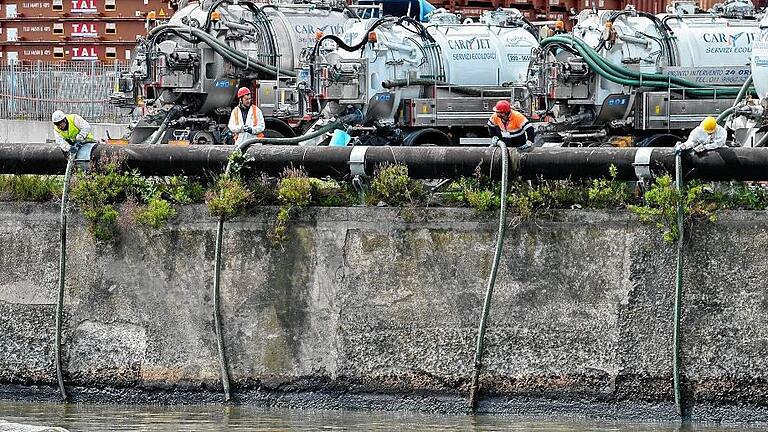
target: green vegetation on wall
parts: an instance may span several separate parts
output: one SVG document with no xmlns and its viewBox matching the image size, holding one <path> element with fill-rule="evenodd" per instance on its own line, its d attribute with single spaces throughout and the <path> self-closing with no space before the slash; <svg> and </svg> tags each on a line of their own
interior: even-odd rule
<svg viewBox="0 0 768 432">
<path fill-rule="evenodd" d="M 156 229 L 161 228 L 178 213 L 177 206 L 206 202 L 211 216 L 229 219 L 242 215 L 255 206 L 279 206 L 268 236 L 275 246 L 285 242 L 288 223 L 301 209 L 311 206 L 347 206 L 360 204 L 360 198 L 349 182 L 312 178 L 301 168 L 288 168 L 277 178 L 258 173 L 246 172 L 242 155 L 234 154 L 229 172 L 218 177 L 195 178 L 179 177 L 144 177 L 122 168 L 120 160 L 106 161 L 89 172 L 76 172 L 71 189 L 71 200 L 82 210 L 88 229 L 96 239 L 105 241 L 113 238 L 121 228 L 136 224 Z M 659 226 L 665 241 L 674 241 L 677 237 L 675 210 L 678 199 L 683 199 L 687 223 L 716 220 L 718 211 L 732 209 L 761 210 L 768 208 L 768 190 L 763 185 L 739 182 L 723 183 L 690 182 L 680 198 L 670 176 L 658 177 L 644 192 L 634 184 L 616 180 L 616 168 L 611 166 L 606 178 L 581 181 L 515 180 L 510 183 L 508 200 L 510 212 L 522 220 L 547 217 L 552 210 L 588 208 L 601 209 L 628 209 L 637 215 L 639 220 Z M 445 187 L 429 191 L 424 182 L 411 179 L 404 165 L 389 165 L 377 168 L 364 199 L 368 205 L 403 207 L 404 211 L 413 211 L 414 206 L 467 206 L 483 212 L 498 209 L 500 185 L 480 173 L 451 182 Z M 59 199 L 62 183 L 60 176 L 4 175 L 0 177 L 0 200 L 45 201 Z"/>
</svg>

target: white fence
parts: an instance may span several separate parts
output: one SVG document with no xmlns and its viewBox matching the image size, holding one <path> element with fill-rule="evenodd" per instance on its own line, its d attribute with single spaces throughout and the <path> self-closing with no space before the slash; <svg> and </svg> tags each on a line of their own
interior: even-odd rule
<svg viewBox="0 0 768 432">
<path fill-rule="evenodd" d="M 122 113 L 120 109 L 109 104 L 108 99 L 115 90 L 121 73 L 127 69 L 127 64 L 123 63 L 104 64 L 97 62 L 62 62 L 50 63 L 42 61 L 28 64 L 14 63 L 0 63 L 0 119 L 49 120 L 52 112 L 59 109 L 67 113 L 78 113 L 90 122 L 128 123 L 130 117 Z"/>
</svg>

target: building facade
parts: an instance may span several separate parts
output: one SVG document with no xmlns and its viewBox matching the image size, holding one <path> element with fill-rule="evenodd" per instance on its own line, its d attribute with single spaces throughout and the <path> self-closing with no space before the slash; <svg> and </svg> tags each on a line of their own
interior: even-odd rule
<svg viewBox="0 0 768 432">
<path fill-rule="evenodd" d="M 137 36 L 146 34 L 146 17 L 152 10 L 160 18 L 172 13 L 166 0 L 0 0 L 0 62 L 18 61 L 22 62 L 37 61 L 88 61 L 97 60 L 109 63 L 115 61 L 123 62 L 129 59 Z"/>
</svg>

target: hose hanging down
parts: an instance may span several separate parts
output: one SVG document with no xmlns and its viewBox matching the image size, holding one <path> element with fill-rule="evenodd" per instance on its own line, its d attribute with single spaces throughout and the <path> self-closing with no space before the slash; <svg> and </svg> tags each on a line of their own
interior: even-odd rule
<svg viewBox="0 0 768 432">
<path fill-rule="evenodd" d="M 220 308 L 220 290 L 221 260 L 223 239 L 224 217 L 220 216 L 217 223 L 215 250 L 214 277 L 213 288 L 214 316 L 214 323 L 216 336 L 220 370 L 225 402 L 229 402 L 231 399 L 229 374 L 222 328 L 222 322 Z M 343 124 L 343 120 L 339 120 L 330 123 L 313 132 L 298 137 L 286 138 L 255 138 L 245 141 L 237 146 L 235 150 L 245 153 L 251 145 L 259 143 L 274 144 L 297 144 L 303 141 L 314 138 L 330 131 Z M 229 175 L 231 168 L 231 161 L 227 163 L 225 171 L 225 176 Z M 344 118 L 352 118 L 348 116 Z"/>
<path fill-rule="evenodd" d="M 680 368 L 681 364 L 680 353 L 680 330 L 683 278 L 683 257 L 684 235 L 684 207 L 682 162 L 680 153 L 676 153 L 675 158 L 676 184 L 677 195 L 677 219 L 678 237 L 676 267 L 675 294 L 673 318 L 674 322 L 673 333 L 673 382 L 675 403 L 678 415 L 683 417 L 683 405 L 681 393 L 681 380 Z"/>
<path fill-rule="evenodd" d="M 230 386 L 230 381 L 221 321 L 220 304 L 220 286 L 221 264 L 222 245 L 223 241 L 224 216 L 220 216 L 217 223 L 217 227 L 215 249 L 214 274 L 213 291 L 214 313 L 214 323 L 217 342 L 217 347 L 221 377 L 224 395 L 224 401 L 228 403 L 231 399 Z M 229 161 L 225 169 L 225 176 L 229 176 L 232 161 Z M 234 151 L 244 151 L 249 147 L 243 143 Z"/>
<path fill-rule="evenodd" d="M 482 361 L 484 346 L 484 342 L 487 320 L 489 315 L 493 291 L 495 283 L 505 236 L 508 179 L 509 157 L 507 148 L 503 140 L 498 140 L 497 145 L 501 148 L 502 158 L 502 164 L 499 221 L 495 252 L 491 270 L 487 285 L 487 289 L 479 326 L 474 361 L 474 368 L 471 380 L 469 394 L 469 406 L 472 411 L 476 410 L 479 378 L 482 367 Z"/>
<path fill-rule="evenodd" d="M 67 211 L 69 187 L 69 182 L 75 161 L 77 151 L 68 153 L 68 159 L 63 182 L 60 215 L 60 249 L 59 285 L 56 309 L 55 332 L 55 345 L 54 349 L 55 355 L 57 381 L 62 400 L 66 401 L 68 397 L 65 389 L 63 377 L 61 355 L 61 340 L 63 321 L 63 307 L 65 286 L 66 264 Z"/>
</svg>

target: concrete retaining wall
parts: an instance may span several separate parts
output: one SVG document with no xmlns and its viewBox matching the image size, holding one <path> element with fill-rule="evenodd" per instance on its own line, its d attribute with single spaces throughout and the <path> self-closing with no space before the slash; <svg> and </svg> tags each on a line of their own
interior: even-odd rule
<svg viewBox="0 0 768 432">
<path fill-rule="evenodd" d="M 0 143 L 44 143 L 55 139 L 52 124 L 44 121 L 12 120 L 4 119 L 0 119 Z M 92 131 L 96 139 L 107 139 L 107 132 L 113 138 L 121 138 L 127 131 L 127 125 L 119 124 L 95 124 L 94 122 Z"/>
<path fill-rule="evenodd" d="M 270 247 L 265 235 L 276 209 L 268 209 L 226 224 L 222 286 L 224 331 L 236 399 L 245 402 L 329 407 L 348 406 L 462 410 L 471 369 L 477 325 L 492 256 L 496 225 L 494 214 L 479 214 L 469 209 L 424 209 L 413 212 L 384 208 L 329 208 L 308 210 L 293 223 L 284 249 Z M 537 413 L 559 407 L 571 412 L 673 419 L 671 360 L 674 248 L 663 243 L 656 227 L 641 225 L 626 212 L 573 211 L 558 212 L 552 220 L 540 220 L 509 229 L 492 309 L 482 384 L 484 411 Z M 96 244 L 84 230 L 81 216 L 71 216 L 69 268 L 65 312 L 64 376 L 78 399 L 145 400 L 186 393 L 175 400 L 221 400 L 211 296 L 215 225 L 202 206 L 184 208 L 176 221 L 160 231 L 129 228 L 112 244 Z M 768 213 L 745 212 L 721 216 L 715 225 L 699 225 L 687 247 L 686 276 L 682 329 L 686 403 L 695 418 L 755 420 L 764 415 L 768 389 L 768 267 L 764 253 L 768 238 Z M 0 379 L 7 397 L 54 395 L 53 337 L 58 251 L 58 207 L 4 203 L 0 207 L 0 358 Z"/>
</svg>

